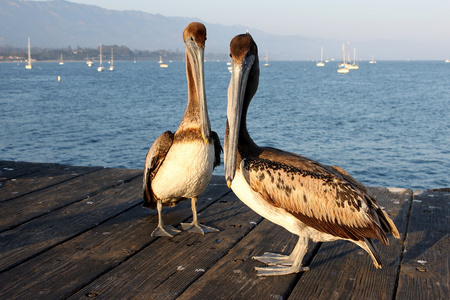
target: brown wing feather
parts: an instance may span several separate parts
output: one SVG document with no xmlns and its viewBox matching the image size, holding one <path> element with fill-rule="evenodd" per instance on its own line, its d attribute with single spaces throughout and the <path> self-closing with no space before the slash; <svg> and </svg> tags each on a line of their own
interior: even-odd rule
<svg viewBox="0 0 450 300">
<path fill-rule="evenodd" d="M 150 148 L 146 156 L 144 171 L 143 184 L 143 191 L 144 201 L 143 206 L 148 207 L 152 209 L 156 209 L 156 200 L 151 187 L 151 182 L 165 158 L 167 153 L 172 145 L 174 137 L 173 133 L 169 131 L 166 131 L 158 137 Z"/>
<path fill-rule="evenodd" d="M 220 165 L 221 160 L 220 159 L 221 152 L 223 152 L 222 145 L 221 147 L 220 140 L 218 134 L 214 131 L 212 131 L 211 134 L 212 137 L 214 142 L 215 157 L 214 164 L 214 168 Z"/>
<path fill-rule="evenodd" d="M 323 165 L 318 162 L 303 156 L 293 153 L 270 147 L 264 147 L 260 155 L 258 155 L 259 158 L 266 159 L 271 161 L 280 163 L 297 168 L 320 174 L 328 175 L 330 173 L 326 169 L 324 165 Z"/>
<path fill-rule="evenodd" d="M 242 161 L 243 172 L 252 189 L 260 194 L 267 201 L 276 206 L 284 209 L 299 219 L 307 225 L 326 233 L 343 238 L 361 241 L 365 238 L 376 238 L 386 244 L 387 239 L 379 223 L 376 212 L 363 193 L 341 178 L 325 171 L 321 174 L 304 170 L 280 163 L 258 158 L 247 158 Z"/>
</svg>

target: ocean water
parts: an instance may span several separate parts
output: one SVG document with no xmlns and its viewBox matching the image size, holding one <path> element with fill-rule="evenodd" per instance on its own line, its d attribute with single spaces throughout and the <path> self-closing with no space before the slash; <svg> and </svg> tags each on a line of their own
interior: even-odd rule
<svg viewBox="0 0 450 300">
<path fill-rule="evenodd" d="M 419 189 L 450 187 L 450 65 L 443 62 L 380 62 L 376 64 L 360 62 L 360 69 L 346 74 L 337 74 L 337 62 L 331 62 L 319 69 L 313 62 L 271 62 L 270 66 L 261 68 L 259 89 L 250 106 L 248 120 L 249 132 L 258 145 L 275 147 L 303 155 L 325 164 L 341 166 L 365 185 Z M 33 70 L 25 70 L 24 64 L 0 63 L 0 160 L 11 160 L 125 168 L 143 168 L 146 153 L 155 139 L 166 130 L 176 131 L 188 101 L 184 62 L 169 63 L 169 68 L 161 68 L 154 62 L 115 62 L 116 71 L 100 73 L 81 62 L 67 62 L 62 66 L 55 62 L 35 63 Z M 223 141 L 226 119 L 227 89 L 230 78 L 225 62 L 205 62 L 205 82 L 209 113 L 213 130 L 217 132 Z M 216 175 L 223 175 L 223 165 L 215 170 Z"/>
</svg>

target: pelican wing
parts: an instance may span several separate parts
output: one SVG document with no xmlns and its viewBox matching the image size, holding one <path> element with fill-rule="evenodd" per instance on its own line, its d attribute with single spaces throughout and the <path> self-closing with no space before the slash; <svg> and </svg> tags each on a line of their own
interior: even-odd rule
<svg viewBox="0 0 450 300">
<path fill-rule="evenodd" d="M 165 158 L 167 153 L 172 145 L 174 137 L 174 133 L 167 131 L 160 135 L 150 148 L 146 156 L 145 166 L 144 169 L 143 184 L 144 206 L 152 209 L 156 209 L 156 200 L 152 192 L 151 186 L 151 182 Z"/>
<path fill-rule="evenodd" d="M 377 238 L 385 244 L 389 243 L 381 227 L 378 215 L 378 210 L 382 211 L 365 193 L 333 173 L 316 173 L 269 160 L 258 158 L 244 158 L 241 164 L 242 171 L 247 181 L 253 190 L 261 195 L 264 200 L 277 207 L 282 208 L 296 217 L 305 224 L 319 231 L 343 238 L 357 241 L 361 241 L 367 238 Z"/>
<path fill-rule="evenodd" d="M 270 147 L 264 147 L 262 152 L 259 156 L 260 158 L 287 165 L 304 170 L 308 170 L 308 171 L 320 174 L 327 174 L 330 173 L 326 171 L 325 166 L 313 160 L 303 156 L 297 154 L 274 148 Z"/>
<path fill-rule="evenodd" d="M 220 164 L 220 155 L 223 151 L 218 134 L 214 131 L 212 131 L 211 134 L 214 144 L 215 155 L 214 166 L 215 167 L 219 166 Z"/>
<path fill-rule="evenodd" d="M 343 169 L 337 166 L 331 166 L 323 165 L 311 159 L 296 154 L 273 148 L 267 147 L 263 151 L 259 157 L 265 159 L 303 170 L 311 173 L 315 173 L 315 177 L 319 174 L 324 175 L 325 177 L 329 176 L 336 177 L 335 180 L 349 184 L 353 190 L 358 191 L 358 194 L 363 196 L 368 207 L 373 208 L 369 210 L 375 222 L 380 224 L 384 233 L 392 233 L 394 237 L 399 238 L 400 236 L 398 231 L 395 225 L 386 213 L 376 204 L 376 200 L 370 194 L 366 187 L 359 182 Z"/>
</svg>

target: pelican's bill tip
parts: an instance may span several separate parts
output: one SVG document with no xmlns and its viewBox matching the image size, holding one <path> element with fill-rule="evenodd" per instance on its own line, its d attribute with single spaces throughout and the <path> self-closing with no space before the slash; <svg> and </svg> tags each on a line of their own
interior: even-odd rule
<svg viewBox="0 0 450 300">
<path fill-rule="evenodd" d="M 227 184 L 227 187 L 230 188 L 231 188 L 232 182 L 231 178 L 227 178 L 226 180 Z"/>
</svg>

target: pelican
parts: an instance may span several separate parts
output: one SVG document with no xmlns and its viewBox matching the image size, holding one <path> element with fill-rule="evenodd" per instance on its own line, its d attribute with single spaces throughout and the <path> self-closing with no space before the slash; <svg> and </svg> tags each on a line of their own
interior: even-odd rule
<svg viewBox="0 0 450 300">
<path fill-rule="evenodd" d="M 148 151 L 145 162 L 143 182 L 144 207 L 148 207 L 152 209 L 157 209 L 159 219 L 157 228 L 152 232 L 152 236 L 173 236 L 181 231 L 170 225 L 164 225 L 162 215 L 162 206 L 174 206 L 180 202 L 190 198 L 193 215 L 192 223 L 181 223 L 184 230 L 203 234 L 219 230 L 198 223 L 196 204 L 198 197 L 206 188 L 211 178 L 213 169 L 220 164 L 220 153 L 222 149 L 217 133 L 211 130 L 206 101 L 204 83 L 204 52 L 206 37 L 206 29 L 203 24 L 194 22 L 189 24 L 183 32 L 183 39 L 186 45 L 186 69 L 188 88 L 188 104 L 184 115 L 178 128 L 174 133 L 167 131 L 160 135 Z"/>
<path fill-rule="evenodd" d="M 376 268 L 382 268 L 381 259 L 372 239 L 379 239 L 383 244 L 388 245 L 387 233 L 392 233 L 394 237 L 399 238 L 399 234 L 395 225 L 385 212 L 381 209 L 365 187 L 342 169 L 336 166 L 326 166 L 305 157 L 273 148 L 257 146 L 248 133 L 246 122 L 247 111 L 251 100 L 257 90 L 259 79 L 258 47 L 249 33 L 235 36 L 230 43 L 230 55 L 232 62 L 232 73 L 228 91 L 227 123 L 225 137 L 225 176 L 227 184 L 242 201 L 257 213 L 274 223 L 282 226 L 290 232 L 299 236 L 298 242 L 290 255 L 267 253 L 252 258 L 269 265 L 256 268 L 258 276 L 284 275 L 309 270 L 309 266 L 302 266 L 302 260 L 307 251 L 308 241 L 323 242 L 338 240 L 346 240 L 354 243 L 368 252 Z"/>
</svg>

